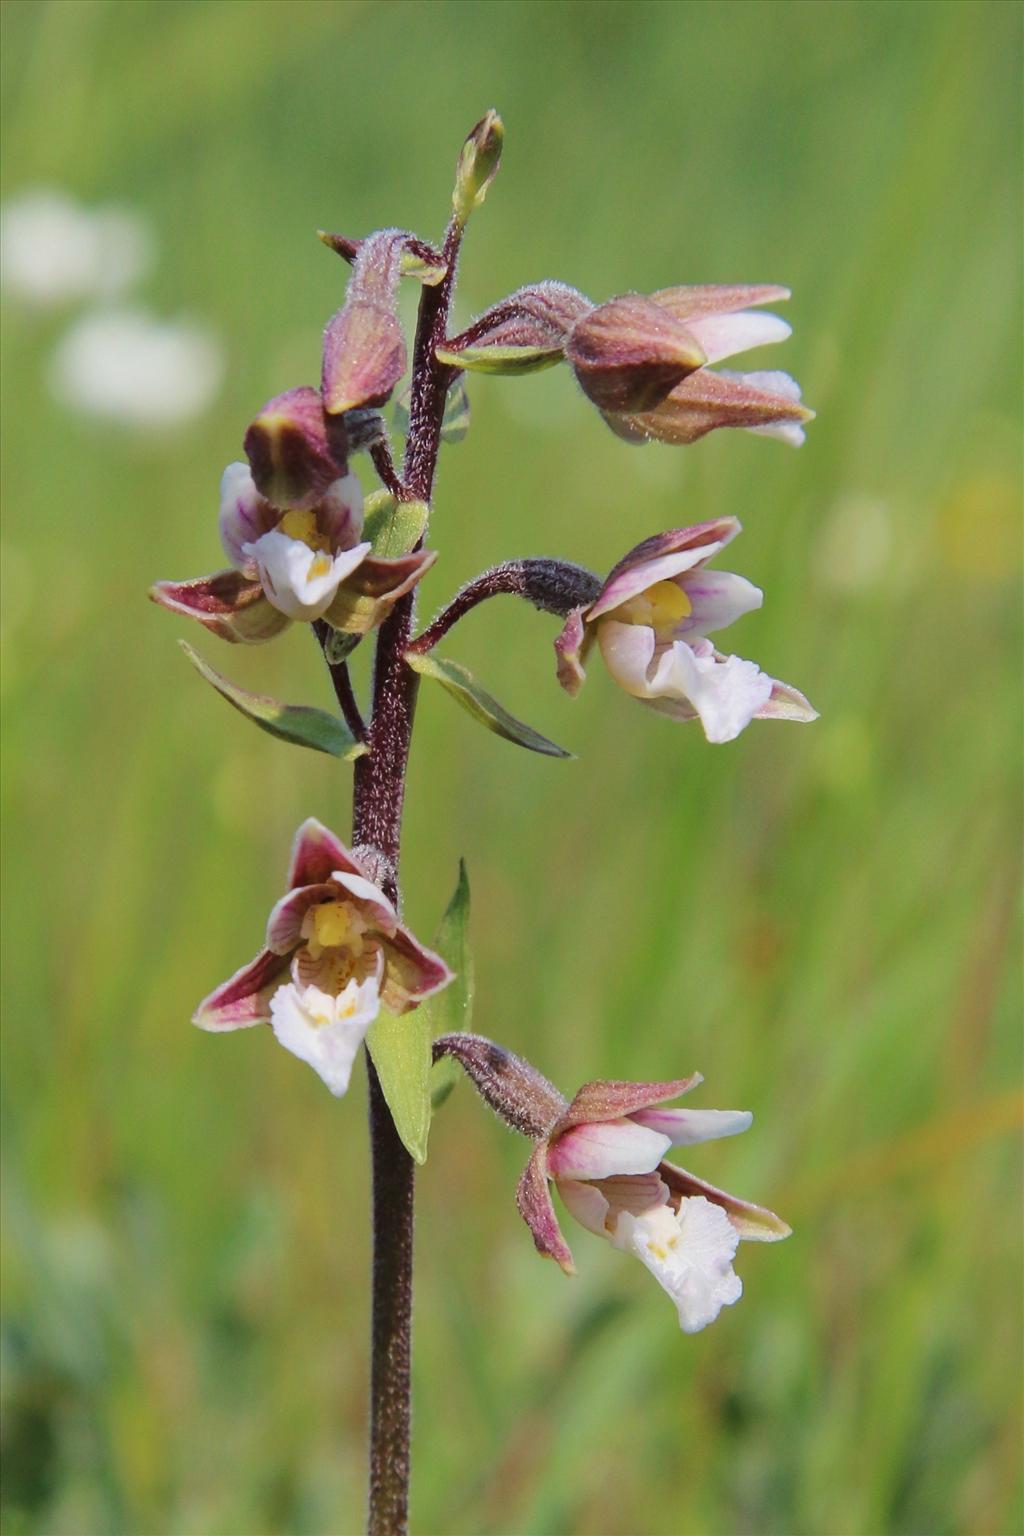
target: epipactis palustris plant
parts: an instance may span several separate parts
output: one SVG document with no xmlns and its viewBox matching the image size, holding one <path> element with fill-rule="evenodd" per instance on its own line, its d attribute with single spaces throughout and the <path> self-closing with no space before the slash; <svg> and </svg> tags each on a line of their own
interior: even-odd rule
<svg viewBox="0 0 1024 1536">
<path fill-rule="evenodd" d="M 516 1198 L 538 1251 L 572 1274 L 574 1262 L 556 1216 L 552 1188 L 577 1223 L 640 1260 L 674 1301 L 684 1332 L 702 1330 L 742 1294 L 733 1263 L 740 1239 L 777 1240 L 790 1230 L 772 1213 L 722 1191 L 664 1159 L 668 1150 L 746 1131 L 748 1112 L 662 1107 L 700 1083 L 700 1075 L 656 1083 L 591 1081 L 569 1102 L 524 1059 L 469 1031 L 472 995 L 465 868 L 431 948 L 401 921 L 398 870 L 406 766 L 420 679 L 438 683 L 479 722 L 514 744 L 557 758 L 570 755 L 508 712 L 463 665 L 437 654 L 436 646 L 476 604 L 512 593 L 563 622 L 555 643 L 556 676 L 570 695 L 579 690 L 593 646 L 622 690 L 659 714 L 700 724 L 709 743 L 727 743 L 756 719 L 811 720 L 816 714 L 802 693 L 716 645 L 712 638 L 763 602 L 759 588 L 713 563 L 741 529 L 729 516 L 645 537 L 605 577 L 553 557 L 507 560 L 476 576 L 417 636 L 414 625 L 416 586 L 438 556 L 427 542 L 439 446 L 468 426 L 467 375 L 526 374 L 564 362 L 611 429 L 625 441 L 690 444 L 716 429 L 739 428 L 798 445 L 810 415 L 792 378 L 777 371 L 736 372 L 716 366 L 735 355 L 784 340 L 790 327 L 763 306 L 789 297 L 776 285 L 687 286 L 595 302 L 555 280 L 520 288 L 454 334 L 451 315 L 462 235 L 499 169 L 503 124 L 491 111 L 471 131 L 458 160 L 451 217 L 440 247 L 396 228 L 358 239 L 320 234 L 352 268 L 344 304 L 325 327 L 319 385 L 292 386 L 264 405 L 244 435 L 245 460 L 228 464 L 220 485 L 219 536 L 228 565 L 206 576 L 154 585 L 153 600 L 231 643 L 263 644 L 294 623 L 309 625 L 326 662 L 340 712 L 285 703 L 237 687 L 182 642 L 196 668 L 236 709 L 276 737 L 353 763 L 352 846 L 313 819 L 298 829 L 283 894 L 271 910 L 261 952 L 199 1003 L 194 1023 L 216 1033 L 265 1023 L 285 1049 L 312 1067 L 335 1096 L 344 1095 L 359 1048 L 366 1043 L 373 1173 L 373 1276 L 369 1528 L 377 1536 L 407 1529 L 414 1164 L 424 1161 L 431 1110 L 447 1094 L 457 1062 L 493 1110 L 534 1143 Z M 364 716 L 348 670 L 351 651 L 372 636 L 375 648 L 370 712 Z M 421 285 L 411 363 L 397 308 L 403 279 Z M 368 495 L 349 465 L 361 454 L 381 483 Z M 405 434 L 401 460 L 392 455 L 392 430 Z M 408 387 L 384 410 L 408 372 Z"/>
</svg>

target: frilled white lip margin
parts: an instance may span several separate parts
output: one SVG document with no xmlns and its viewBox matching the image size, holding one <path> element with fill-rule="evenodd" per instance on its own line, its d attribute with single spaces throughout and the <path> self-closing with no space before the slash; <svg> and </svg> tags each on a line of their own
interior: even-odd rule
<svg viewBox="0 0 1024 1536">
<path fill-rule="evenodd" d="M 353 978 L 336 997 L 312 985 L 301 988 L 291 982 L 279 987 L 270 1000 L 271 1023 L 276 1038 L 287 1050 L 312 1067 L 335 1096 L 340 1097 L 347 1091 L 356 1054 L 380 1008 L 378 978 L 372 975 L 360 984 Z"/>
</svg>

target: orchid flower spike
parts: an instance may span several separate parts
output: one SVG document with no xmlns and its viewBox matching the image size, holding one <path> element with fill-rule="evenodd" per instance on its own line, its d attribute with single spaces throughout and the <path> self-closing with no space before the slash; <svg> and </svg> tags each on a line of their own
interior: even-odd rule
<svg viewBox="0 0 1024 1536">
<path fill-rule="evenodd" d="M 343 419 L 331 420 L 323 410 L 318 390 L 303 388 L 287 392 L 267 404 L 245 434 L 250 464 L 237 462 L 226 467 L 221 482 L 219 531 L 231 568 L 184 582 L 158 581 L 149 594 L 160 605 L 191 618 L 229 642 L 260 643 L 276 636 L 292 622 L 325 621 L 334 628 L 357 637 L 380 624 L 398 599 L 413 588 L 436 558 L 435 552 L 421 550 L 394 558 L 375 557 L 370 543 L 363 540 L 363 496 L 359 481 L 339 456 L 346 436 Z"/>
<path fill-rule="evenodd" d="M 818 714 L 800 691 L 765 674 L 753 662 L 719 652 L 707 637 L 763 603 L 763 592 L 739 575 L 705 570 L 707 563 L 742 530 L 736 518 L 726 518 L 654 536 L 638 545 L 615 566 L 593 604 L 570 613 L 556 643 L 559 682 L 574 695 L 585 680 L 584 661 L 595 639 L 608 670 L 625 691 L 660 713 L 682 720 L 699 718 L 709 742 L 733 740 L 755 717 L 810 721 Z"/>
<path fill-rule="evenodd" d="M 788 299 L 790 290 L 772 285 L 709 285 L 671 288 L 646 296 L 629 293 L 592 308 L 573 323 L 563 349 L 585 394 L 600 408 L 609 426 L 627 441 L 642 442 L 653 439 L 676 445 L 692 443 L 716 428 L 741 427 L 800 446 L 804 439 L 804 425 L 815 414 L 800 403 L 800 388 L 788 374 L 776 371 L 742 373 L 714 372 L 708 366 L 735 354 L 787 339 L 791 329 L 785 320 L 759 309 L 766 303 Z"/>
<path fill-rule="evenodd" d="M 336 1097 L 345 1094 L 357 1049 L 382 1006 L 395 1015 L 404 1013 L 452 981 L 452 973 L 439 956 L 421 944 L 399 920 L 393 903 L 369 876 L 369 872 L 332 832 L 311 818 L 298 829 L 288 874 L 287 891 L 270 912 L 264 950 L 201 1002 L 192 1020 L 201 1028 L 218 1033 L 269 1022 L 279 1043 L 313 1068 Z"/>
<path fill-rule="evenodd" d="M 752 1118 L 746 1111 L 665 1109 L 658 1106 L 691 1090 L 702 1081 L 700 1074 L 663 1082 L 593 1081 L 582 1087 L 570 1103 L 527 1062 L 480 1036 L 453 1034 L 435 1041 L 435 1058 L 448 1054 L 458 1060 L 484 1099 L 514 1129 L 533 1138 L 535 1145 L 519 1184 L 516 1202 L 541 1254 L 553 1258 L 568 1275 L 575 1271 L 573 1258 L 554 1209 L 550 1187 L 553 1183 L 569 1212 L 584 1227 L 639 1259 L 673 1300 L 683 1332 L 699 1332 L 742 1295 L 742 1283 L 732 1266 L 740 1240 L 776 1241 L 790 1235 L 790 1228 L 773 1212 L 740 1199 L 663 1160 L 668 1149 L 738 1134 L 749 1128 Z"/>
</svg>

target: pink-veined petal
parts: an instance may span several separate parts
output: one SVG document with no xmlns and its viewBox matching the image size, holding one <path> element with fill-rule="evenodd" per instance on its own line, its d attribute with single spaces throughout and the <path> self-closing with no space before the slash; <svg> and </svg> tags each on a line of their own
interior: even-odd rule
<svg viewBox="0 0 1024 1536">
<path fill-rule="evenodd" d="M 694 548 L 705 550 L 712 545 L 720 548 L 734 539 L 742 530 L 739 520 L 734 517 L 727 516 L 680 528 L 666 531 L 645 538 L 622 557 L 611 570 L 605 582 L 603 592 L 624 572 L 638 566 L 643 566 L 663 556 Z"/>
<path fill-rule="evenodd" d="M 714 557 L 723 547 L 722 542 L 715 542 L 666 554 L 621 571 L 619 575 L 607 581 L 601 593 L 587 613 L 588 623 L 610 613 L 627 601 L 647 590 L 657 583 L 682 576 Z"/>
<path fill-rule="evenodd" d="M 332 555 L 352 548 L 360 542 L 364 518 L 364 499 L 361 485 L 355 474 L 349 473 L 329 485 L 317 507 L 317 526 L 329 540 Z"/>
<path fill-rule="evenodd" d="M 393 904 L 380 888 L 362 874 L 356 874 L 346 870 L 333 871 L 330 878 L 336 887 L 340 887 L 362 910 L 365 917 L 381 932 L 390 938 L 398 928 L 398 918 Z"/>
<path fill-rule="evenodd" d="M 725 628 L 747 613 L 759 609 L 763 603 L 763 592 L 745 578 L 729 572 L 701 570 L 692 574 L 681 584 L 693 610 L 676 628 L 676 638 L 685 638 L 690 635 L 704 636 Z"/>
<path fill-rule="evenodd" d="M 383 947 L 386 961 L 382 991 L 382 999 L 390 1011 L 401 1014 L 427 997 L 443 989 L 454 979 L 454 974 L 441 957 L 418 941 L 408 928 L 399 924 L 392 935 L 383 939 Z"/>
<path fill-rule="evenodd" d="M 291 889 L 275 903 L 268 920 L 266 936 L 267 948 L 280 956 L 289 956 L 302 941 L 302 924 L 309 907 L 337 898 L 336 888 L 331 883 L 320 883 Z"/>
<path fill-rule="evenodd" d="M 365 877 L 365 872 L 357 860 L 337 836 L 315 818 L 309 818 L 299 827 L 294 841 L 287 879 L 288 888 L 320 884 L 330 880 L 336 871 Z"/>
<path fill-rule="evenodd" d="M 270 1021 L 270 998 L 287 973 L 287 960 L 269 950 L 263 950 L 256 958 L 211 992 L 199 1005 L 193 1017 L 193 1023 L 207 1031 L 228 1031 Z"/>
<path fill-rule="evenodd" d="M 256 563 L 243 552 L 242 545 L 254 542 L 276 527 L 281 514 L 256 488 L 249 466 L 241 461 L 226 466 L 222 476 L 220 490 L 219 530 L 222 544 L 232 566 L 252 579 L 256 577 Z"/>
</svg>

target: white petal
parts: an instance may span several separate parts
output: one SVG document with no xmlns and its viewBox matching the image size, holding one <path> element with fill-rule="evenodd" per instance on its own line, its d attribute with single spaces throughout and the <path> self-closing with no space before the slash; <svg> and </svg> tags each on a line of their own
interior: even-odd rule
<svg viewBox="0 0 1024 1536">
<path fill-rule="evenodd" d="M 653 629 L 645 625 L 628 625 L 610 618 L 602 620 L 596 627 L 598 643 L 604 662 L 615 681 L 629 693 L 641 698 L 649 696 L 648 671 L 654 656 L 656 641 Z"/>
<path fill-rule="evenodd" d="M 715 1320 L 723 1306 L 734 1304 L 742 1295 L 742 1283 L 731 1266 L 740 1238 L 723 1210 L 702 1197 L 684 1198 L 677 1212 L 664 1205 L 636 1216 L 624 1211 L 617 1218 L 613 1240 L 615 1245 L 635 1253 L 676 1303 L 681 1329 L 689 1334 L 699 1331 Z"/>
<path fill-rule="evenodd" d="M 772 679 L 763 674 L 755 663 L 733 656 L 718 659 L 708 642 L 699 642 L 693 647 L 682 641 L 676 641 L 659 659 L 648 689 L 651 698 L 665 697 L 688 702 L 698 714 L 709 742 L 720 743 L 734 739 L 750 722 L 771 697 Z"/>
<path fill-rule="evenodd" d="M 597 1185 L 583 1181 L 561 1180 L 557 1183 L 558 1191 L 569 1212 L 582 1225 L 592 1232 L 606 1238 L 611 1237 L 605 1224 L 609 1209 L 609 1203 Z"/>
<path fill-rule="evenodd" d="M 376 978 L 370 977 L 361 984 L 353 980 L 335 997 L 311 985 L 301 990 L 291 983 L 281 986 L 271 999 L 270 1008 L 273 1032 L 282 1046 L 314 1068 L 334 1096 L 341 1096 L 347 1090 L 356 1053 L 379 1010 L 379 995 Z"/>
<path fill-rule="evenodd" d="M 780 317 L 771 313 L 747 310 L 729 314 L 714 315 L 686 321 L 686 327 L 696 339 L 706 355 L 709 365 L 733 355 L 765 345 L 784 341 L 791 333 L 791 326 Z"/>
<path fill-rule="evenodd" d="M 243 553 L 243 547 L 248 543 L 253 543 L 276 526 L 280 513 L 257 491 L 248 463 L 236 462 L 226 466 L 222 476 L 220 490 L 219 530 L 222 544 L 232 566 L 255 576 L 256 564 Z"/>
<path fill-rule="evenodd" d="M 591 1180 L 617 1175 L 644 1174 L 654 1170 L 672 1143 L 669 1136 L 647 1128 L 630 1118 L 603 1122 L 589 1122 L 577 1125 L 555 1139 L 549 1148 L 548 1163 L 549 1174 L 556 1179 Z"/>
<path fill-rule="evenodd" d="M 668 1202 L 669 1190 L 655 1169 L 647 1173 L 614 1176 L 591 1182 L 567 1179 L 557 1179 L 557 1188 L 568 1210 L 580 1224 L 609 1241 L 613 1240 L 612 1231 L 620 1214 L 627 1211 L 636 1217 Z"/>
<path fill-rule="evenodd" d="M 776 370 L 766 370 L 746 372 L 737 372 L 729 370 L 720 370 L 720 377 L 732 378 L 752 388 L 793 401 L 801 401 L 801 389 L 797 381 L 784 371 Z M 759 428 L 750 430 L 764 430 Z"/>
<path fill-rule="evenodd" d="M 788 421 L 782 421 L 760 426 L 744 428 L 749 432 L 774 438 L 784 442 L 793 447 L 799 447 L 803 445 L 806 436 L 804 427 L 800 423 Z"/>
<path fill-rule="evenodd" d="M 692 606 L 692 613 L 680 623 L 676 632 L 679 638 L 708 635 L 726 627 L 746 613 L 759 609 L 763 602 L 763 592 L 746 579 L 733 573 L 702 570 L 693 573 L 680 583 Z"/>
<path fill-rule="evenodd" d="M 750 1127 L 753 1117 L 749 1111 L 731 1111 L 680 1109 L 665 1109 L 653 1107 L 635 1112 L 630 1117 L 639 1124 L 666 1135 L 674 1146 L 689 1145 L 742 1133 Z"/>
<path fill-rule="evenodd" d="M 306 544 L 275 529 L 242 546 L 242 553 L 255 561 L 266 595 L 270 602 L 289 618 L 309 622 L 320 617 L 330 605 L 340 584 L 363 561 L 371 546 L 366 542 L 332 557 L 311 549 Z"/>
<path fill-rule="evenodd" d="M 364 501 L 362 488 L 358 479 L 352 472 L 329 485 L 319 505 L 318 520 L 329 540 L 331 549 L 335 553 L 352 547 L 357 543 L 362 532 L 364 519 Z"/>
</svg>

